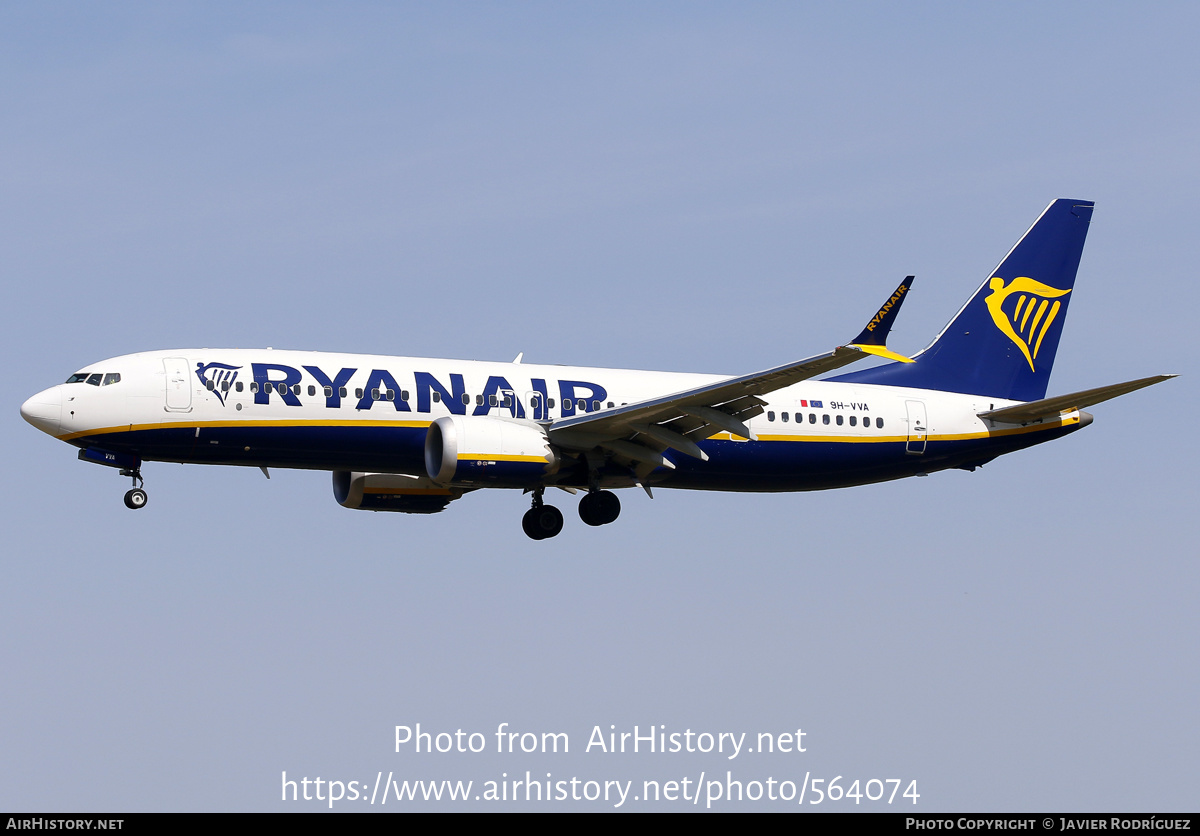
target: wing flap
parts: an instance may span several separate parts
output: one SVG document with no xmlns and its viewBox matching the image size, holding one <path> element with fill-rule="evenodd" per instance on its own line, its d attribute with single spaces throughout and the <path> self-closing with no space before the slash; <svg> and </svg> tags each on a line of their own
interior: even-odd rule
<svg viewBox="0 0 1200 836">
<path fill-rule="evenodd" d="M 829 353 L 755 374 L 730 379 L 661 397 L 602 411 L 573 417 L 554 422 L 549 430 L 552 441 L 569 430 L 617 438 L 634 433 L 636 424 L 673 422 L 689 415 L 693 420 L 685 429 L 673 429 L 681 434 L 694 434 L 713 423 L 688 410 L 717 409 L 736 421 L 745 418 L 748 410 L 761 409 L 761 402 L 750 404 L 747 397 L 766 394 L 841 367 L 868 355 L 855 348 L 842 346 Z"/>
<path fill-rule="evenodd" d="M 746 438 L 755 438 L 745 423 L 765 411 L 762 396 L 835 370 L 871 355 L 885 356 L 884 341 L 912 279 L 908 276 L 858 337 L 855 344 L 840 346 L 829 352 L 755 373 L 737 377 L 615 408 L 566 418 L 552 423 L 548 430 L 551 442 L 569 449 L 584 451 L 599 448 L 646 465 L 662 454 L 658 448 L 675 449 L 698 459 L 695 443 L 722 431 Z M 612 440 L 637 445 L 637 449 L 608 443 Z M 665 431 L 657 434 L 650 427 Z"/>
</svg>

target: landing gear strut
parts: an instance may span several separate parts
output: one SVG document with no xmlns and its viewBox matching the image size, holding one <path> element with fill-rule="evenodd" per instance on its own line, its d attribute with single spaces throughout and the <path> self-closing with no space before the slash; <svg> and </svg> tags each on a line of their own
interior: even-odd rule
<svg viewBox="0 0 1200 836">
<path fill-rule="evenodd" d="M 555 507 L 543 503 L 544 488 L 540 487 L 535 489 L 531 509 L 524 514 L 522 521 L 522 527 L 527 536 L 536 541 L 553 537 L 561 532 L 564 522 L 562 513 Z"/>
<path fill-rule="evenodd" d="M 147 492 L 143 489 L 144 481 L 141 476 L 139 468 L 121 470 L 120 474 L 124 476 L 128 476 L 132 478 L 134 487 L 125 493 L 124 498 L 125 507 L 135 510 L 139 509 L 145 506 L 148 500 Z"/>
<path fill-rule="evenodd" d="M 587 524 L 591 526 L 598 526 L 611 523 L 616 520 L 620 512 L 620 501 L 614 493 L 604 490 L 592 490 L 580 502 L 578 508 L 580 518 Z"/>
</svg>

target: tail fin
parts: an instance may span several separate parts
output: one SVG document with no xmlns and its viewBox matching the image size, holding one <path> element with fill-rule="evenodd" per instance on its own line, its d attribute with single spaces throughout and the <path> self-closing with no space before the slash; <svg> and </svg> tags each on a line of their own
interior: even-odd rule
<svg viewBox="0 0 1200 836">
<path fill-rule="evenodd" d="M 926 349 L 914 356 L 914 364 L 895 363 L 839 376 L 833 380 L 969 393 L 1014 400 L 1033 401 L 1045 396 L 1094 204 L 1084 201 L 1061 199 L 1052 202 L 956 316 Z"/>
</svg>

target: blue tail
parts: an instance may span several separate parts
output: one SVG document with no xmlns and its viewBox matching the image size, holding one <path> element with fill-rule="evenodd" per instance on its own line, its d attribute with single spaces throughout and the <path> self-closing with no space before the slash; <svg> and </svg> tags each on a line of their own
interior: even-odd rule
<svg viewBox="0 0 1200 836">
<path fill-rule="evenodd" d="M 877 384 L 967 393 L 1028 402 L 1044 398 L 1071 296 L 1094 203 L 1060 198 L 1049 206 L 945 329 L 909 364 L 894 363 L 831 378 L 836 381 Z"/>
</svg>

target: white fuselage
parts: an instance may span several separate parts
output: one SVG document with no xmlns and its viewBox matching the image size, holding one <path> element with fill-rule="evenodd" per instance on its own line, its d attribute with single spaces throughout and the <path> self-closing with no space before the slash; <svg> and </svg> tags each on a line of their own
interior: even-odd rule
<svg viewBox="0 0 1200 836">
<path fill-rule="evenodd" d="M 360 471 L 425 475 L 422 451 L 430 423 L 444 415 L 484 416 L 541 425 L 670 394 L 721 380 L 722 376 L 564 366 L 274 350 L 188 349 L 131 354 L 90 365 L 64 383 L 31 397 L 21 410 L 38 428 L 76 446 L 132 455 L 147 460 Z M 720 431 L 701 442 L 711 461 L 673 456 L 677 470 L 656 470 L 649 480 L 666 486 L 737 490 L 802 490 L 864 483 L 980 463 L 1002 453 L 1078 429 L 1080 412 L 1031 426 L 993 425 L 976 414 L 1016 402 L 955 393 L 835 382 L 806 381 L 763 396 L 764 410 L 748 422 L 756 442 Z M 547 484 L 579 484 L 587 478 L 566 467 Z M 606 474 L 606 485 L 621 486 L 633 483 L 618 472 Z"/>
</svg>

